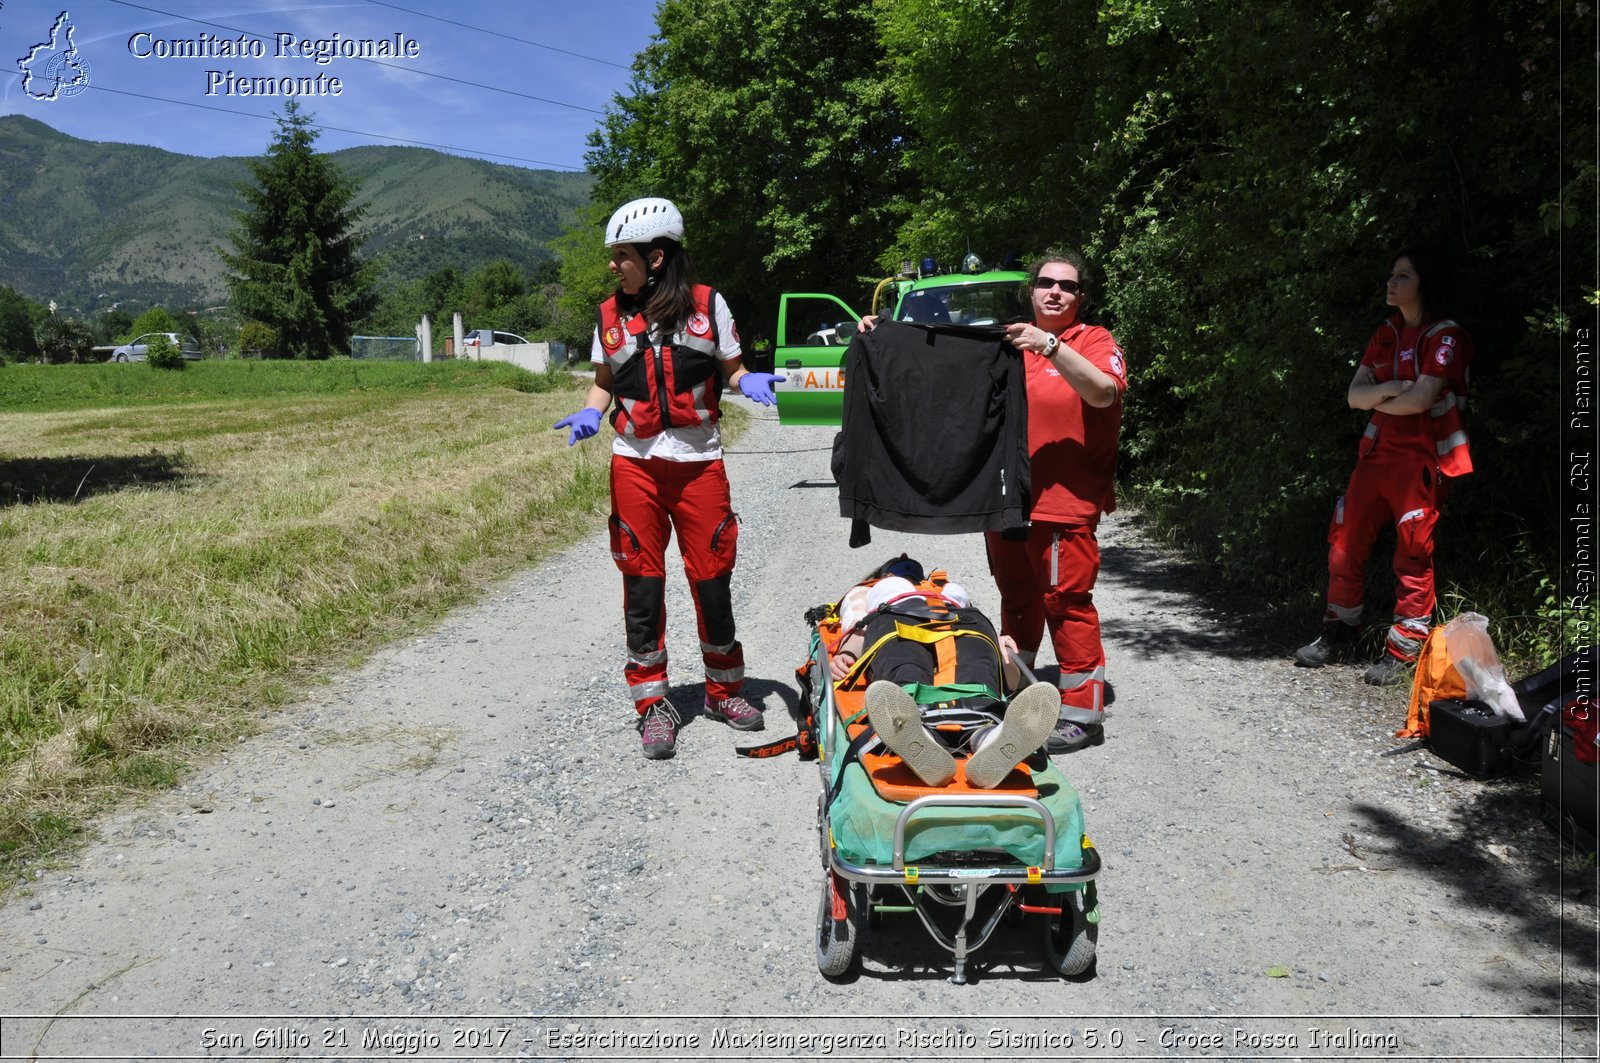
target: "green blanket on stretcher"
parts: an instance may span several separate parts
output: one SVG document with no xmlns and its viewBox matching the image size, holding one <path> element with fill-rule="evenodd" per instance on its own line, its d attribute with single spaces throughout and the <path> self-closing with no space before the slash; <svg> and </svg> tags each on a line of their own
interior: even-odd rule
<svg viewBox="0 0 1600 1063">
<path fill-rule="evenodd" d="M 906 829 L 905 856 L 906 864 L 939 863 L 938 854 L 994 851 L 998 866 L 1004 866 L 1001 851 L 1022 867 L 1039 866 L 1044 857 L 1045 831 L 1039 816 L 1027 808 L 968 807 L 932 807 L 918 812 Z M 905 805 L 880 798 L 859 763 L 851 762 L 844 766 L 843 783 L 829 813 L 834 843 L 841 858 L 857 865 L 893 866 L 894 827 Z M 1082 865 L 1083 820 L 1079 794 L 1053 762 L 1032 777 L 1039 801 L 1052 813 L 1056 828 L 1055 868 L 1074 870 Z M 1073 885 L 1052 885 L 1053 892 L 1081 888 Z"/>
</svg>

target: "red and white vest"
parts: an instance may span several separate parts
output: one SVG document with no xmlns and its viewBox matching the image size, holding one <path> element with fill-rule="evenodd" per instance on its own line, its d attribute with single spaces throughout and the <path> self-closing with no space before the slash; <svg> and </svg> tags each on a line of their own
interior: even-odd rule
<svg viewBox="0 0 1600 1063">
<path fill-rule="evenodd" d="M 1451 375 L 1439 398 L 1427 413 L 1434 440 L 1439 469 L 1446 476 L 1464 476 L 1473 471 L 1468 438 L 1461 414 L 1465 404 L 1467 386 L 1470 376 L 1471 340 L 1460 345 L 1462 349 L 1441 351 L 1447 330 L 1453 330 L 1447 343 L 1454 346 L 1457 337 L 1467 338 L 1456 322 L 1446 319 L 1435 322 L 1423 330 L 1417 340 L 1415 360 L 1402 366 L 1399 356 L 1401 326 L 1398 315 L 1381 326 L 1392 331 L 1395 359 L 1390 373 L 1378 372 L 1379 382 L 1391 379 L 1419 379 L 1426 358 L 1439 358 L 1442 366 L 1458 356 L 1464 360 L 1458 372 Z M 1385 421 L 1397 416 L 1415 416 L 1419 415 L 1392 415 L 1375 410 L 1364 432 L 1360 452 L 1363 457 L 1373 448 Z"/>
<path fill-rule="evenodd" d="M 612 373 L 616 406 L 610 421 L 620 435 L 645 440 L 667 429 L 716 424 L 720 416 L 719 401 L 722 385 L 718 353 L 718 336 L 714 313 L 715 293 L 708 285 L 693 286 L 694 311 L 681 330 L 661 345 L 651 344 L 649 324 L 641 313 L 622 318 L 614 294 L 599 305 L 597 327 L 604 358 Z"/>
</svg>

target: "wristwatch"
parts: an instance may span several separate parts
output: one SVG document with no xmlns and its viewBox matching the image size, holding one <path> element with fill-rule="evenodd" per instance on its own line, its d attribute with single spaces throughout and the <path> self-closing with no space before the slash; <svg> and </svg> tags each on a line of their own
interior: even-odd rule
<svg viewBox="0 0 1600 1063">
<path fill-rule="evenodd" d="M 1057 336 L 1053 334 L 1048 334 L 1042 354 L 1046 357 L 1053 357 L 1059 345 L 1059 341 Z"/>
</svg>

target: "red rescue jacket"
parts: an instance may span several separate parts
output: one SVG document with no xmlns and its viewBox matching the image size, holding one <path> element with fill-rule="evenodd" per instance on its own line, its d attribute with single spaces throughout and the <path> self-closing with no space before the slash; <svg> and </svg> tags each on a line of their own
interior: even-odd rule
<svg viewBox="0 0 1600 1063">
<path fill-rule="evenodd" d="M 1465 404 L 1472 352 L 1470 338 L 1454 320 L 1444 319 L 1427 326 L 1418 338 L 1415 360 L 1408 366 L 1402 366 L 1398 357 L 1401 318 L 1397 315 L 1379 327 L 1380 339 L 1391 339 L 1387 346 L 1397 353 L 1392 368 L 1378 365 L 1376 375 L 1379 382 L 1395 379 L 1420 379 L 1422 366 L 1430 357 L 1443 367 L 1460 358 L 1461 365 L 1448 378 L 1439 398 L 1426 414 L 1432 431 L 1439 469 L 1446 476 L 1463 476 L 1473 471 L 1468 438 L 1461 415 Z M 1360 453 L 1364 457 L 1373 447 L 1386 420 L 1401 416 L 1375 411 L 1364 432 Z"/>
<path fill-rule="evenodd" d="M 718 336 L 713 308 L 715 292 L 706 285 L 693 286 L 694 312 L 682 330 L 660 345 L 650 343 L 649 324 L 641 313 L 622 318 L 614 294 L 599 305 L 596 322 L 603 352 L 612 374 L 616 405 L 610 420 L 617 433 L 639 440 L 655 436 L 666 428 L 716 424 L 720 416 L 719 401 L 722 385 L 718 354 Z"/>
</svg>

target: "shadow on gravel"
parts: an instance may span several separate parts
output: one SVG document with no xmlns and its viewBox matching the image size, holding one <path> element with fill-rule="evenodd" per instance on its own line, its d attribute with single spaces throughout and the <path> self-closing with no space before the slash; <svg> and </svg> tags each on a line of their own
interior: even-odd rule
<svg viewBox="0 0 1600 1063">
<path fill-rule="evenodd" d="M 160 485 L 184 478 L 182 458 L 153 452 L 145 455 L 122 455 L 87 457 L 9 458 L 0 460 L 0 507 L 41 502 L 73 502 L 97 495 L 134 487 Z"/>
<path fill-rule="evenodd" d="M 1134 588 L 1134 608 L 1119 615 L 1101 613 L 1103 635 L 1150 658 L 1175 651 L 1188 651 L 1237 660 L 1287 660 L 1296 648 L 1318 635 L 1320 619 L 1315 610 L 1292 610 L 1251 595 L 1248 588 L 1227 585 L 1206 565 L 1183 557 L 1143 536 L 1143 520 L 1133 514 L 1121 520 L 1142 539 L 1136 546 L 1102 545 L 1102 583 L 1108 576 Z M 1386 615 L 1394 600 L 1388 589 L 1392 579 L 1382 547 L 1375 550 L 1368 564 L 1369 600 L 1375 587 L 1380 597 L 1369 601 L 1369 616 Z M 1351 661 L 1376 661 L 1382 652 L 1383 624 L 1370 624 L 1346 658 Z M 1380 610 L 1372 601 L 1387 601 Z"/>
<path fill-rule="evenodd" d="M 852 982 L 860 978 L 883 982 L 928 982 L 949 981 L 954 966 L 952 954 L 933 941 L 915 914 L 895 913 L 869 928 L 859 947 L 862 959 L 841 982 Z M 977 952 L 968 955 L 965 976 L 971 986 L 987 980 L 1060 983 L 1064 986 L 1079 979 L 1065 979 L 1045 964 L 1042 939 L 1043 928 L 1037 917 L 1024 916 L 1019 920 L 1007 915 L 991 937 Z"/>
<path fill-rule="evenodd" d="M 1528 1012 L 1564 1007 L 1569 1014 L 1595 1009 L 1594 973 L 1600 960 L 1593 928 L 1597 903 L 1593 862 L 1541 861 L 1534 853 L 1512 863 L 1496 857 L 1485 845 L 1487 839 L 1511 836 L 1539 817 L 1536 805 L 1529 803 L 1526 782 L 1513 777 L 1484 783 L 1472 798 L 1453 809 L 1457 830 L 1449 834 L 1434 833 L 1400 819 L 1387 809 L 1359 803 L 1354 808 L 1375 835 L 1389 840 L 1380 862 L 1404 864 L 1437 880 L 1440 902 L 1467 919 L 1474 910 L 1511 920 L 1515 934 L 1546 947 L 1561 963 L 1551 963 L 1549 977 L 1539 982 L 1505 981 L 1495 955 L 1485 955 L 1477 971 L 1460 970 L 1453 977 L 1475 977 L 1510 1000 L 1540 1002 Z M 1560 842 L 1550 833 L 1548 853 L 1562 854 Z"/>
</svg>

